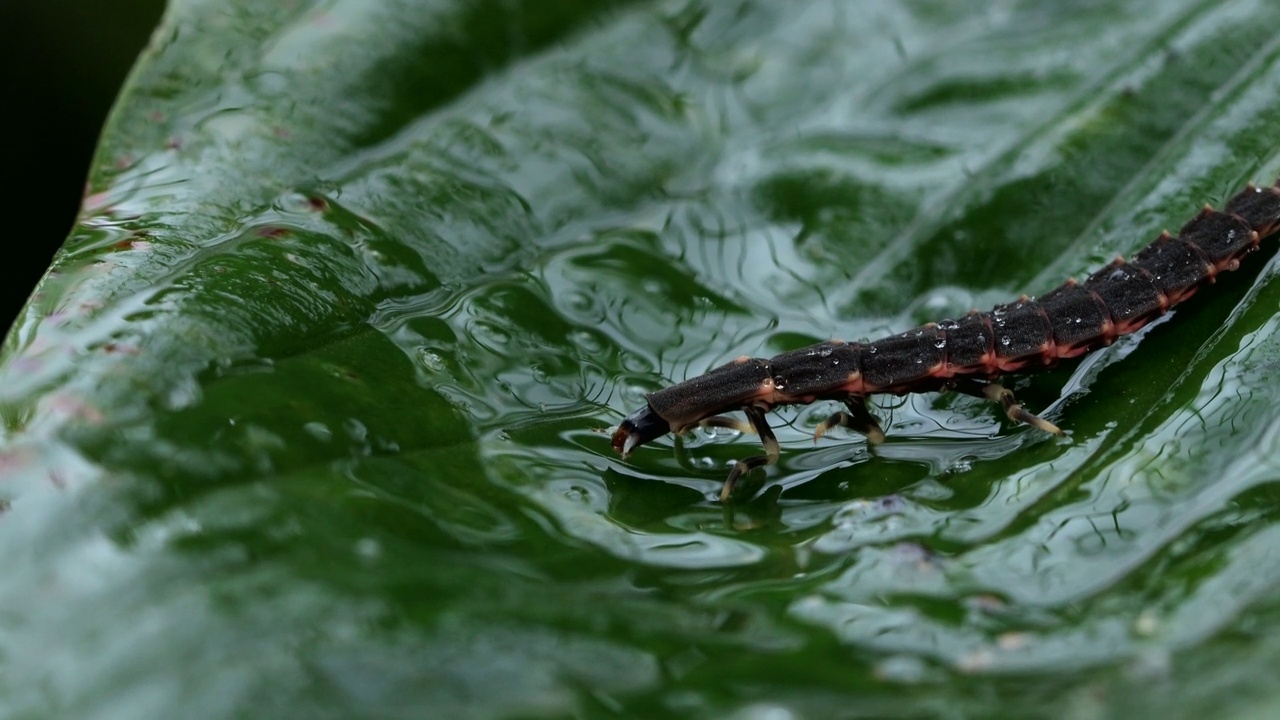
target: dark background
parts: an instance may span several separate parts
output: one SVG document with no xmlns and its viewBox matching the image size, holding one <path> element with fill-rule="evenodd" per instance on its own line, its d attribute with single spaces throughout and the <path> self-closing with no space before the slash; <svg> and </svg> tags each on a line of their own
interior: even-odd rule
<svg viewBox="0 0 1280 720">
<path fill-rule="evenodd" d="M 8 219 L 3 236 L 9 255 L 0 272 L 0 337 L 6 332 L 74 222 L 90 161 L 102 124 L 126 75 L 158 21 L 165 3 L 161 0 L 0 0 L 0 67 L 4 68 L 0 89 L 0 163 Z"/>
</svg>

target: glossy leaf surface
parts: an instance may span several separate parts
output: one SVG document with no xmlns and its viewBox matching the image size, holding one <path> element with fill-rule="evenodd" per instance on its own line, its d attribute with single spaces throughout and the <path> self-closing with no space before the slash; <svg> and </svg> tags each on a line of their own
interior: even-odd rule
<svg viewBox="0 0 1280 720">
<path fill-rule="evenodd" d="M 677 452 L 669 438 L 618 461 L 602 432 L 657 388 L 742 354 L 765 356 L 831 337 L 872 337 L 1050 288 L 1138 248 L 1244 185 L 1280 175 L 1280 5 L 1268 1 L 1132 0 L 1117 3 L 783 2 L 178 1 L 174 2 L 106 127 L 79 221 L 0 354 L 0 546 L 8 560 L 0 584 L 0 708 L 23 717 L 284 717 L 489 717 L 634 716 L 741 717 L 1266 715 L 1277 706 L 1280 386 L 1280 293 L 1270 247 L 1153 327 L 1062 369 L 1013 383 L 1023 400 L 1070 432 L 1061 440 L 1004 422 L 999 410 L 970 398 L 924 395 L 881 405 L 889 441 L 871 451 L 856 437 L 809 438 L 828 406 L 780 413 L 783 456 L 753 500 L 728 511 L 713 500 L 729 461 L 754 452 L 750 438 L 691 436 Z"/>
</svg>

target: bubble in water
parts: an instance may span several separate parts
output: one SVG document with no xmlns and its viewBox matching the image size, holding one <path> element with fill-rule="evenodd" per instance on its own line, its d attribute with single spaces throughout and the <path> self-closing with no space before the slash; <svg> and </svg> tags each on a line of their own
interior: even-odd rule
<svg viewBox="0 0 1280 720">
<path fill-rule="evenodd" d="M 623 389 L 623 398 L 630 404 L 637 404 L 644 401 L 647 395 L 653 391 L 653 388 L 649 388 L 636 385 L 628 384 Z"/>
<path fill-rule="evenodd" d="M 764 703 L 758 703 L 743 708 L 734 713 L 733 717 L 742 720 L 796 720 L 797 716 L 792 710 L 783 706 Z"/>
<path fill-rule="evenodd" d="M 589 355 L 596 355 L 604 352 L 605 346 L 594 334 L 586 331 L 576 331 L 570 334 L 571 339 L 578 348 Z"/>
<path fill-rule="evenodd" d="M 721 438 L 735 439 L 742 434 L 742 431 L 735 428 L 727 427 L 708 426 L 702 429 L 705 436 L 712 441 Z"/>
<path fill-rule="evenodd" d="M 421 348 L 418 353 L 418 359 L 427 369 L 433 372 L 442 372 L 446 366 L 444 360 L 440 355 L 433 351 L 425 348 Z"/>
<path fill-rule="evenodd" d="M 367 439 L 368 431 L 365 425 L 359 421 L 353 418 L 347 418 L 343 423 L 344 430 L 349 439 L 358 442 L 362 442 Z"/>
<path fill-rule="evenodd" d="M 304 423 L 303 427 L 304 431 L 318 440 L 327 442 L 332 439 L 332 432 L 327 425 L 321 422 L 315 421 Z"/>
<path fill-rule="evenodd" d="M 878 680 L 902 683 L 918 683 L 928 678 L 928 666 L 918 657 L 906 655 L 899 655 L 884 659 L 875 666 L 874 673 Z"/>
<path fill-rule="evenodd" d="M 594 304 L 592 297 L 585 293 L 578 291 L 569 291 L 562 296 L 563 303 L 569 309 L 577 313 L 583 313 L 591 309 Z"/>
<path fill-rule="evenodd" d="M 354 551 L 357 556 L 363 560 L 368 561 L 377 560 L 382 554 L 382 548 L 380 543 L 376 540 L 372 538 L 362 538 L 355 543 Z"/>
<path fill-rule="evenodd" d="M 491 323 L 480 321 L 476 321 L 471 324 L 469 328 L 469 334 L 474 338 L 482 342 L 486 340 L 490 343 L 496 345 L 505 345 L 509 343 L 511 339 L 509 334 L 504 330 Z"/>
</svg>

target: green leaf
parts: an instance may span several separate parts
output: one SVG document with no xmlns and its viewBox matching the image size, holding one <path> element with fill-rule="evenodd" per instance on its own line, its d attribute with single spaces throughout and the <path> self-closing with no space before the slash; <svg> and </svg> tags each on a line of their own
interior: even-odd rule
<svg viewBox="0 0 1280 720">
<path fill-rule="evenodd" d="M 0 583 L 0 708 L 19 717 L 293 717 L 792 716 L 1261 715 L 1277 704 L 1278 584 L 1280 293 L 1269 247 L 1152 327 L 1054 372 L 1013 382 L 1021 398 L 1070 432 L 1064 441 L 1004 422 L 998 409 L 969 398 L 920 394 L 881 405 L 890 441 L 872 450 L 855 438 L 810 439 L 825 406 L 780 412 L 784 454 L 753 501 L 728 510 L 713 501 L 729 460 L 753 453 L 750 441 L 694 436 L 679 450 L 665 439 L 619 461 L 603 432 L 652 390 L 742 354 L 765 356 L 828 337 L 873 337 L 1054 287 L 1179 226 L 1201 206 L 1280 173 L 1280 4 L 1263 0 L 1131 0 L 1121 3 L 782 2 L 337 1 L 176 0 L 127 84 L 103 135 L 79 220 L 0 352 L 0 544 L 8 561 Z"/>
</svg>

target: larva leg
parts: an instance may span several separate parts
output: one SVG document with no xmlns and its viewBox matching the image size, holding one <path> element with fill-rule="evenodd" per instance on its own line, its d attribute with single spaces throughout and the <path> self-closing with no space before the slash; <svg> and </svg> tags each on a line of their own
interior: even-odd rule
<svg viewBox="0 0 1280 720">
<path fill-rule="evenodd" d="M 729 474 L 720 493 L 721 502 L 727 502 L 738 479 L 753 469 L 775 463 L 778 459 L 780 454 L 780 448 L 777 440 L 768 424 L 763 410 L 748 406 L 744 410 L 751 425 L 760 437 L 765 451 L 765 455 L 746 458 L 737 462 Z"/>
<path fill-rule="evenodd" d="M 815 443 L 828 431 L 838 426 L 847 428 L 864 435 L 870 444 L 878 444 L 884 441 L 885 435 L 876 418 L 867 410 L 863 396 L 851 396 L 843 401 L 849 412 L 838 412 L 833 414 L 817 427 L 814 434 Z"/>
<path fill-rule="evenodd" d="M 1064 436 L 1063 431 L 1055 425 L 1031 413 L 1018 404 L 1012 392 L 997 382 L 983 383 L 968 379 L 962 378 L 953 381 L 949 384 L 950 388 L 958 392 L 1000 403 L 1009 418 L 1059 436 Z"/>
</svg>

